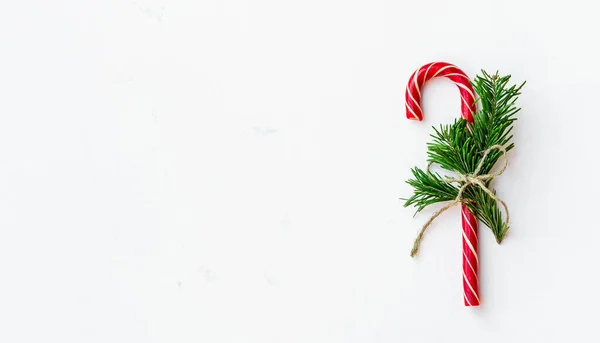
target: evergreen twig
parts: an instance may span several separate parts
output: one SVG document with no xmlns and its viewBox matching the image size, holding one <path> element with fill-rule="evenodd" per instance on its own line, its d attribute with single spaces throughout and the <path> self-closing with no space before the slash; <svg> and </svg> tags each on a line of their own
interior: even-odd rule
<svg viewBox="0 0 600 343">
<path fill-rule="evenodd" d="M 512 135 L 513 124 L 520 109 L 514 106 L 524 84 L 509 86 L 511 75 L 499 76 L 497 71 L 493 76 L 482 70 L 482 75 L 476 77 L 472 83 L 477 94 L 480 109 L 474 114 L 474 125 L 467 124 L 465 119 L 457 119 L 451 124 L 433 127 L 432 142 L 427 144 L 428 162 L 437 164 L 446 170 L 463 175 L 472 174 L 481 160 L 483 152 L 495 145 L 502 145 L 507 152 L 513 148 Z M 412 171 L 413 177 L 406 182 L 414 188 L 413 195 L 405 201 L 404 206 L 416 206 L 416 214 L 431 204 L 454 200 L 463 184 L 456 186 L 443 181 L 442 175 L 415 167 Z M 502 241 L 508 229 L 502 219 L 502 214 L 495 200 L 477 186 L 469 185 L 462 194 L 463 201 L 473 212 L 478 219 L 491 229 L 498 243 Z M 496 150 L 489 153 L 481 167 L 480 174 L 488 174 L 502 155 L 502 152 Z M 496 193 L 490 186 L 491 180 L 486 183 L 486 187 Z"/>
</svg>

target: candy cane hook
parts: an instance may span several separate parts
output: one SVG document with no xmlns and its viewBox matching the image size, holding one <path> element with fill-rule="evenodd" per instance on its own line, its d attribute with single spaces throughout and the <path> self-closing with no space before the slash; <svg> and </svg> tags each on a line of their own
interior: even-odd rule
<svg viewBox="0 0 600 343">
<path fill-rule="evenodd" d="M 423 119 L 423 113 L 420 105 L 421 99 L 421 89 L 425 82 L 436 77 L 446 77 L 455 83 L 460 91 L 461 99 L 462 117 L 469 122 L 473 122 L 473 114 L 476 110 L 475 105 L 475 99 L 474 92 L 467 75 L 457 67 L 451 64 L 443 62 L 434 62 L 425 65 L 416 70 L 411 76 L 407 86 L 405 95 L 406 101 L 406 112 L 407 118 L 420 121 Z"/>
<path fill-rule="evenodd" d="M 462 116 L 469 123 L 473 123 L 473 118 L 476 108 L 474 91 L 467 75 L 457 67 L 451 64 L 443 62 L 433 62 L 425 65 L 416 70 L 411 76 L 408 83 L 405 96 L 406 100 L 406 118 L 421 121 L 423 118 L 423 113 L 420 105 L 421 99 L 421 89 L 426 82 L 435 77 L 445 77 L 454 82 L 460 91 Z M 462 221 L 463 251 L 463 279 L 464 301 L 465 306 L 478 306 L 480 303 L 478 285 L 478 238 L 477 233 L 478 229 L 477 220 L 467 206 L 462 205 L 461 212 Z"/>
</svg>

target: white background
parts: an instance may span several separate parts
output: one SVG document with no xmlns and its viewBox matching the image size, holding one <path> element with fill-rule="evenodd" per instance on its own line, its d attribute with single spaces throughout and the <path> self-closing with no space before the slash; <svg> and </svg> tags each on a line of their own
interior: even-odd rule
<svg viewBox="0 0 600 343">
<path fill-rule="evenodd" d="M 597 165 L 600 85 L 597 11 L 593 1 L 289 1 L 263 0 L 1 1 L 0 14 L 0 342 L 311 342 L 566 342 L 597 336 L 599 238 Z M 442 215 L 431 229 L 416 260 L 408 255 L 415 234 L 434 209 L 414 218 L 398 198 L 411 195 L 406 181 L 413 165 L 424 166 L 429 127 L 458 117 L 460 100 L 456 88 L 444 79 L 429 83 L 424 93 L 425 122 L 408 121 L 404 112 L 404 88 L 410 74 L 420 65 L 435 60 L 453 62 L 473 77 L 482 69 L 512 74 L 515 82 L 528 81 L 519 104 L 523 109 L 515 130 L 516 149 L 510 153 L 510 167 L 494 184 L 511 209 L 512 229 L 499 247 L 486 227 L 480 229 L 482 307 L 465 309 L 462 302 L 460 217 L 458 207 Z"/>
</svg>

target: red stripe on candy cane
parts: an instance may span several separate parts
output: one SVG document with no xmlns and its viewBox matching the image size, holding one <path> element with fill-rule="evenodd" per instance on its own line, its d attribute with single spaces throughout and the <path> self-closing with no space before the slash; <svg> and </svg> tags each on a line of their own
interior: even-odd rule
<svg viewBox="0 0 600 343">
<path fill-rule="evenodd" d="M 445 77 L 453 81 L 459 89 L 461 100 L 461 108 L 462 116 L 469 123 L 473 123 L 473 115 L 476 109 L 475 98 L 475 93 L 467 75 L 457 67 L 451 64 L 443 62 L 433 62 L 425 65 L 417 69 L 411 76 L 408 83 L 405 96 L 406 102 L 406 118 L 420 121 L 423 120 L 423 113 L 420 105 L 421 99 L 421 89 L 426 82 L 435 77 Z M 461 209 L 463 245 L 463 282 L 464 302 L 465 306 L 477 306 L 480 304 L 478 283 L 478 269 L 479 265 L 478 256 L 478 239 L 477 235 L 478 227 L 477 221 L 475 217 L 467 206 L 462 205 Z"/>
</svg>

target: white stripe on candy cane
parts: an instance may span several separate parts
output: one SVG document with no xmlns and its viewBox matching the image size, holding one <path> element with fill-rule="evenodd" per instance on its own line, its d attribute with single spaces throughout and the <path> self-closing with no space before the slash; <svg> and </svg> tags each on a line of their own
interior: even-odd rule
<svg viewBox="0 0 600 343">
<path fill-rule="evenodd" d="M 469 247 L 474 255 L 477 261 L 477 264 L 479 264 L 478 257 L 476 252 L 473 246 L 469 240 L 466 236 L 464 231 L 462 232 L 463 236 L 463 237 Z"/>
<path fill-rule="evenodd" d="M 468 258 L 464 253 L 463 251 L 463 255 L 465 259 L 469 265 L 474 274 L 476 279 L 478 280 L 478 276 L 477 273 L 476 273 L 474 268 L 471 264 Z"/>
<path fill-rule="evenodd" d="M 421 97 L 421 94 L 418 82 L 418 74 L 422 67 L 421 67 L 417 69 L 414 74 L 414 79 L 413 81 L 418 94 L 419 94 L 419 97 Z M 411 96 L 412 100 L 416 102 L 416 101 L 413 97 L 412 99 L 412 94 Z M 417 105 L 419 106 L 418 103 Z"/>
<path fill-rule="evenodd" d="M 446 69 L 454 67 L 453 65 L 448 65 L 446 66 L 445 66 L 439 69 L 431 78 L 434 78 L 440 73 L 444 70 L 446 70 Z"/>
<path fill-rule="evenodd" d="M 478 240 L 478 236 L 477 233 L 474 228 L 471 224 L 471 223 L 466 216 L 464 211 L 461 210 L 462 215 L 464 219 L 467 224 L 471 229 L 474 235 L 476 240 Z"/>
<path fill-rule="evenodd" d="M 465 274 L 464 275 L 464 271 L 463 273 L 463 277 L 470 289 L 473 294 L 479 303 L 479 298 L 477 294 L 474 290 Z"/>
</svg>

